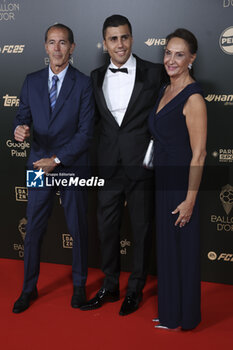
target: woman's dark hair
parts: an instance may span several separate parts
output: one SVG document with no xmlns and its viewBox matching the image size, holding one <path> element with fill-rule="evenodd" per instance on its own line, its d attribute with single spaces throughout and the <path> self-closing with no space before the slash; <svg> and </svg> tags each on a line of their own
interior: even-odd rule
<svg viewBox="0 0 233 350">
<path fill-rule="evenodd" d="M 195 54 L 196 53 L 198 49 L 198 45 L 197 40 L 193 33 L 192 34 L 189 30 L 182 28 L 177 28 L 173 33 L 169 34 L 166 38 L 166 44 L 173 38 L 177 37 L 182 39 L 186 41 L 189 47 L 190 52 L 191 54 Z"/>
<path fill-rule="evenodd" d="M 166 37 L 166 46 L 170 40 L 174 38 L 179 38 L 184 40 L 187 44 L 189 48 L 189 50 L 191 54 L 196 54 L 196 53 L 198 49 L 198 43 L 196 38 L 194 34 L 188 30 L 183 28 L 179 28 L 177 29 Z M 191 68 L 190 70 L 190 74 L 193 78 L 193 68 Z"/>
</svg>

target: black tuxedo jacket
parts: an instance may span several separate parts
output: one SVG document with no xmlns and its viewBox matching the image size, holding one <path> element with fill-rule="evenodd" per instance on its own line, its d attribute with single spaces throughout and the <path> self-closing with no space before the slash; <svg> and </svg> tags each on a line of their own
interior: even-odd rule
<svg viewBox="0 0 233 350">
<path fill-rule="evenodd" d="M 154 175 L 151 171 L 143 168 L 142 164 L 150 139 L 150 135 L 147 122 L 148 116 L 155 103 L 164 75 L 163 66 L 160 64 L 155 64 L 141 59 L 136 56 L 136 73 L 135 82 L 132 94 L 124 117 L 120 127 L 107 107 L 102 88 L 103 83 L 108 64 L 94 70 L 91 74 L 93 85 L 97 111 L 97 115 L 99 119 L 98 155 L 97 156 L 98 160 L 99 176 L 106 178 L 111 178 L 114 174 L 118 165 L 122 164 L 128 177 L 133 180 L 139 180 Z"/>
</svg>

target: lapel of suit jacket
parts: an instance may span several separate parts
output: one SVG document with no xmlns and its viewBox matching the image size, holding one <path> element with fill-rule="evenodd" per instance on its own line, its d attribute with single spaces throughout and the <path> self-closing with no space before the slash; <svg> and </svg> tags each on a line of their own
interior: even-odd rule
<svg viewBox="0 0 233 350">
<path fill-rule="evenodd" d="M 44 114 L 47 121 L 48 122 L 49 122 L 50 116 L 50 105 L 48 87 L 48 68 L 45 68 L 41 73 L 41 83 L 38 87 L 40 95 L 42 98 L 42 105 L 44 110 Z"/>
<path fill-rule="evenodd" d="M 69 66 L 65 76 L 59 95 L 56 102 L 55 107 L 50 118 L 50 122 L 52 122 L 56 116 L 58 114 L 64 103 L 68 97 L 72 89 L 75 82 L 75 78 L 74 69 L 70 64 Z"/>
<path fill-rule="evenodd" d="M 107 106 L 106 101 L 104 96 L 102 86 L 103 88 L 103 83 L 106 71 L 109 65 L 110 64 L 107 64 L 99 69 L 98 71 L 97 80 L 96 99 L 98 100 L 98 104 L 102 105 L 101 106 L 101 112 L 106 113 L 107 113 L 112 123 L 115 127 L 119 128 L 119 126 L 114 117 L 110 111 Z"/>
<path fill-rule="evenodd" d="M 144 68 L 140 59 L 135 55 L 134 56 L 136 59 L 136 71 L 135 82 L 132 94 L 127 108 L 122 122 L 121 127 L 125 126 L 123 125 L 133 116 L 130 114 L 131 108 L 135 105 L 133 104 L 138 103 L 138 97 L 143 88 L 144 83 L 145 79 L 143 72 Z"/>
</svg>

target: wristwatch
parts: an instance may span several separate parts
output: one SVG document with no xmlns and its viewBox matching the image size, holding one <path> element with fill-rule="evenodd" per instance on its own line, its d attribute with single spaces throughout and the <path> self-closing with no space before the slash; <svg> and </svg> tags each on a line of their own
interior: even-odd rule
<svg viewBox="0 0 233 350">
<path fill-rule="evenodd" d="M 58 157 L 56 157 L 55 156 L 54 161 L 58 166 L 61 162 Z"/>
</svg>

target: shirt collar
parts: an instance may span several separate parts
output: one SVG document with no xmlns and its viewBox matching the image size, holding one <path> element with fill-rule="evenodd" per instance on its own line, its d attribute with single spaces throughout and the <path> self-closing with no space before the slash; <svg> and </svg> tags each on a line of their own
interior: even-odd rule
<svg viewBox="0 0 233 350">
<path fill-rule="evenodd" d="M 126 63 L 119 68 L 124 68 L 131 69 L 136 68 L 136 60 L 134 56 L 133 57 L 132 52 L 129 58 L 126 62 L 124 62 Z M 113 64 L 112 60 L 110 60 L 110 63 L 109 68 L 113 68 L 117 69 L 120 67 L 117 67 L 117 66 Z"/>
<path fill-rule="evenodd" d="M 69 63 L 59 74 L 54 74 L 53 71 L 52 72 L 50 65 L 49 68 L 49 79 L 50 83 L 52 81 L 52 77 L 55 75 L 58 77 L 60 82 L 62 82 L 64 79 L 66 73 L 69 66 Z"/>
</svg>

